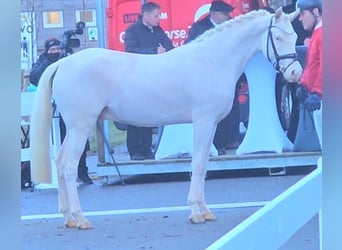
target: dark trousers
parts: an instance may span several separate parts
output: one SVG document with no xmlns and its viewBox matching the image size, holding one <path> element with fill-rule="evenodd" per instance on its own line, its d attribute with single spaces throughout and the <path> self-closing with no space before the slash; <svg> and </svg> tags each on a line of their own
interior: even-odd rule
<svg viewBox="0 0 342 250">
<path fill-rule="evenodd" d="M 231 144 L 239 142 L 239 137 L 240 133 L 239 128 L 240 120 L 239 105 L 237 99 L 237 89 L 235 89 L 235 94 L 232 108 L 229 114 L 218 123 L 213 142 L 216 149 L 222 149 Z M 236 86 L 238 86 L 239 80 L 237 84 Z"/>
<path fill-rule="evenodd" d="M 82 154 L 79 162 L 78 169 L 83 168 L 85 168 L 87 166 L 86 161 L 86 154 L 90 147 L 88 140 L 87 141 L 85 145 L 85 148 Z M 66 134 L 66 127 L 64 121 L 60 115 L 59 123 L 60 127 L 60 132 L 61 142 L 63 142 Z"/>
<path fill-rule="evenodd" d="M 139 127 L 128 125 L 127 128 L 127 148 L 130 155 L 131 157 L 134 153 L 135 154 L 139 153 L 145 156 L 151 153 L 152 145 L 152 127 Z"/>
</svg>

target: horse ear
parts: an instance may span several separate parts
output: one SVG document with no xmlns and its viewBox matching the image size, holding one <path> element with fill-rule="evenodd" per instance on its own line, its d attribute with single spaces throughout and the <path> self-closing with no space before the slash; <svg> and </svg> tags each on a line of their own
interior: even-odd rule
<svg viewBox="0 0 342 250">
<path fill-rule="evenodd" d="M 297 10 L 289 14 L 288 15 L 288 16 L 291 22 L 297 17 L 300 12 L 300 10 L 299 9 L 295 9 Z"/>
<path fill-rule="evenodd" d="M 275 19 L 276 19 L 280 18 L 283 13 L 282 7 L 280 7 L 276 10 L 275 15 Z"/>
</svg>

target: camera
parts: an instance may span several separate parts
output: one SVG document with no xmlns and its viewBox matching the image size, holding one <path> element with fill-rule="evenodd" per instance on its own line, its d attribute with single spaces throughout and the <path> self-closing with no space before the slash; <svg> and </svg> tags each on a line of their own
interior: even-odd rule
<svg viewBox="0 0 342 250">
<path fill-rule="evenodd" d="M 85 24 L 85 23 L 81 21 L 76 23 L 76 29 L 74 30 L 68 30 L 64 32 L 61 47 L 64 51 L 63 56 L 66 56 L 72 54 L 73 52 L 72 48 L 76 48 L 80 47 L 80 40 L 77 38 L 71 38 L 74 36 L 78 35 L 82 35 L 84 30 Z"/>
</svg>

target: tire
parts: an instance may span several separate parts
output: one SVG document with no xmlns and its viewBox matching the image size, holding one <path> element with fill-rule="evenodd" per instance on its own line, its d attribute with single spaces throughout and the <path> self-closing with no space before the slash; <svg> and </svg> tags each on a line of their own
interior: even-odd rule
<svg viewBox="0 0 342 250">
<path fill-rule="evenodd" d="M 284 130 L 288 130 L 289 128 L 291 118 L 292 102 L 292 94 L 287 84 L 284 84 L 282 87 L 281 91 L 280 108 L 280 112 L 279 116 L 281 124 Z"/>
</svg>

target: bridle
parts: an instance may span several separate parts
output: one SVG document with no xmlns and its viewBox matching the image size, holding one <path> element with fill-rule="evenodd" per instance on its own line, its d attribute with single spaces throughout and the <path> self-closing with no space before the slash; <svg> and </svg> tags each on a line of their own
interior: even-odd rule
<svg viewBox="0 0 342 250">
<path fill-rule="evenodd" d="M 273 25 L 273 22 L 274 14 L 271 19 L 270 24 L 268 28 L 267 43 L 266 48 L 267 52 L 267 56 L 268 60 L 272 63 L 274 67 L 277 72 L 285 73 L 289 66 L 291 66 L 294 62 L 298 61 L 297 53 L 292 53 L 283 55 L 279 55 L 276 48 L 274 41 L 272 32 L 272 28 L 276 28 L 281 30 L 282 32 L 286 32 L 278 27 Z M 274 62 L 271 61 L 269 54 L 269 40 L 271 43 L 272 47 L 276 61 Z M 280 61 L 286 59 L 294 59 L 285 67 L 280 65 Z"/>
</svg>

